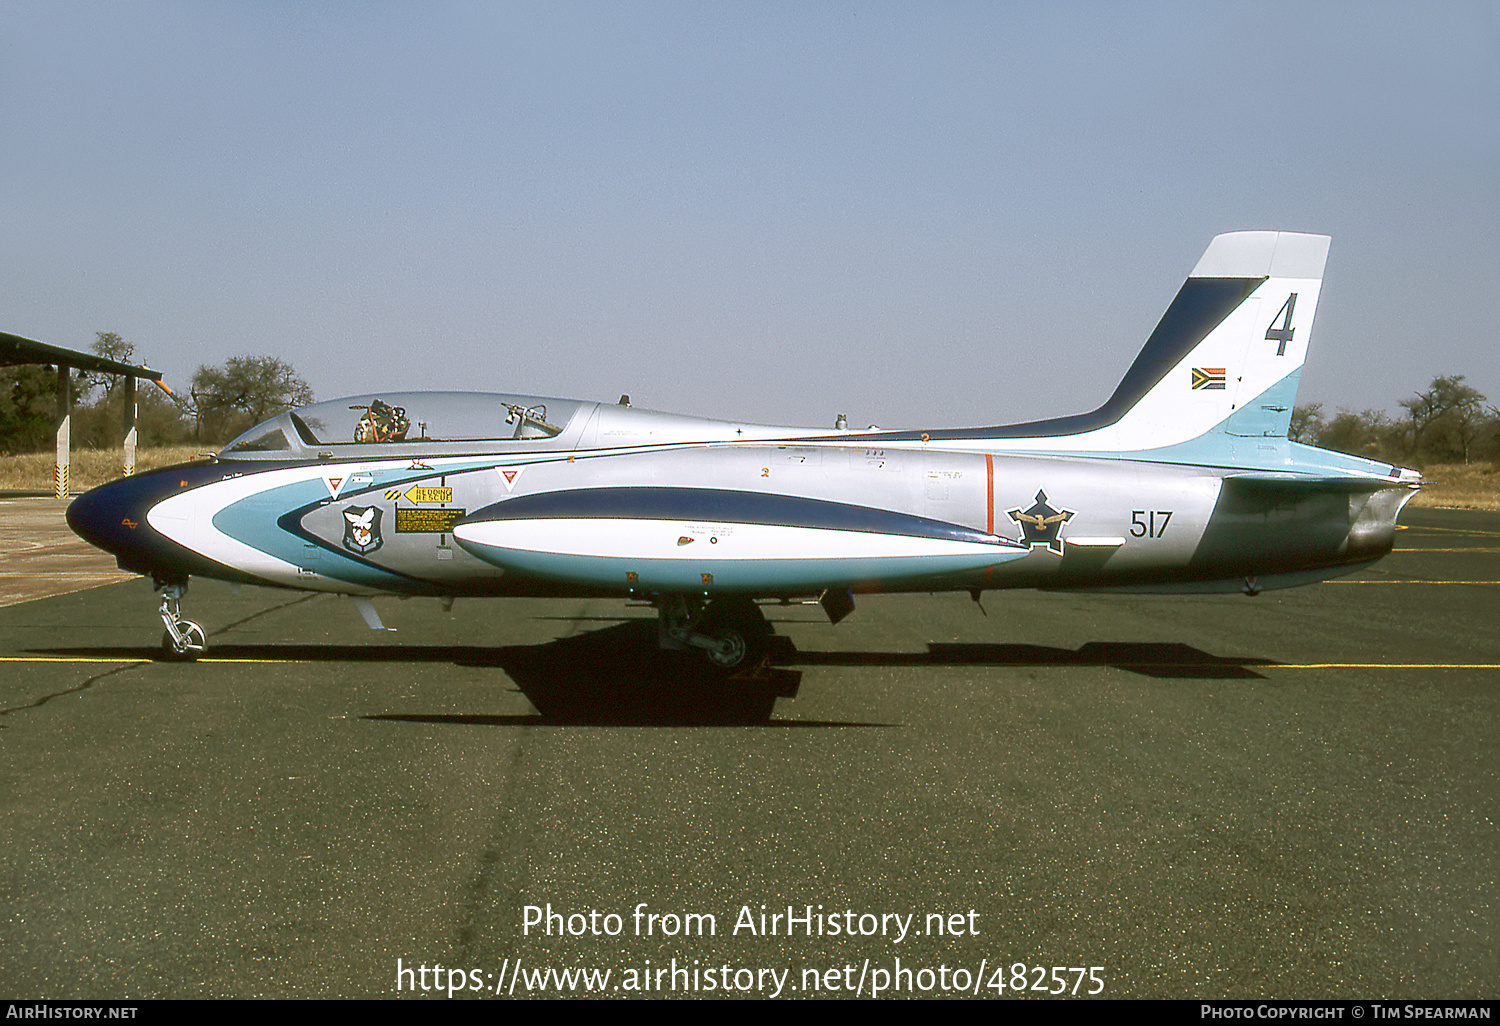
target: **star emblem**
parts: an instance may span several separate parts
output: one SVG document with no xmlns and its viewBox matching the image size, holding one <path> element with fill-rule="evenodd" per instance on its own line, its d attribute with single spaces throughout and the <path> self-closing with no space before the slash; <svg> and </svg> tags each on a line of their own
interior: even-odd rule
<svg viewBox="0 0 1500 1026">
<path fill-rule="evenodd" d="M 1059 556 L 1063 554 L 1064 542 L 1060 535 L 1062 527 L 1074 516 L 1074 511 L 1054 509 L 1049 503 L 1045 491 L 1039 489 L 1034 505 L 1024 511 L 1018 507 L 1008 511 L 1008 516 L 1022 527 L 1023 542 L 1033 547 L 1044 546 L 1050 551 Z"/>
</svg>

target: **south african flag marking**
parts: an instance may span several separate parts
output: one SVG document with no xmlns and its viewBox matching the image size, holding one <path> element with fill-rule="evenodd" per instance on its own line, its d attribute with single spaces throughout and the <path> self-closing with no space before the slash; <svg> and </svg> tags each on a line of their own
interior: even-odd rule
<svg viewBox="0 0 1500 1026">
<path fill-rule="evenodd" d="M 1192 382 L 1191 386 L 1193 390 L 1224 390 L 1226 386 L 1226 368 L 1200 368 L 1194 367 L 1192 371 Z"/>
</svg>

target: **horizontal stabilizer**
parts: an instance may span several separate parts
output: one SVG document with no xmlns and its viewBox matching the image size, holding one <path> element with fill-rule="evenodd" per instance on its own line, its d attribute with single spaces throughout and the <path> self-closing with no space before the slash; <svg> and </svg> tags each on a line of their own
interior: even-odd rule
<svg viewBox="0 0 1500 1026">
<path fill-rule="evenodd" d="M 1345 492 L 1350 493 L 1372 492 L 1395 487 L 1414 486 L 1417 482 L 1402 479 L 1399 468 L 1393 468 L 1391 478 L 1332 476 L 1315 476 L 1268 472 L 1262 473 L 1243 473 L 1227 475 L 1225 480 L 1235 482 L 1238 486 L 1271 491 Z"/>
</svg>

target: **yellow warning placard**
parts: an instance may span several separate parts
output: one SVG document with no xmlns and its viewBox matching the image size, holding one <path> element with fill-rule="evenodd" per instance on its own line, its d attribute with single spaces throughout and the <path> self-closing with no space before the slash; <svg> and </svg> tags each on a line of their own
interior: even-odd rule
<svg viewBox="0 0 1500 1026">
<path fill-rule="evenodd" d="M 453 488 L 449 487 L 435 487 L 413 486 L 404 493 L 405 497 L 414 504 L 433 503 L 447 503 L 452 501 Z"/>
<path fill-rule="evenodd" d="M 397 507 L 395 511 L 395 532 L 400 533 L 451 533 L 453 525 L 465 515 L 466 510 L 461 508 L 431 509 Z"/>
</svg>

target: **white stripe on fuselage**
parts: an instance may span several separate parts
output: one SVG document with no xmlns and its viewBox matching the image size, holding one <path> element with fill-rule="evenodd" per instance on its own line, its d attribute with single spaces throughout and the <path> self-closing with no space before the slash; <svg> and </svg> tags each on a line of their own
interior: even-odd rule
<svg viewBox="0 0 1500 1026">
<path fill-rule="evenodd" d="M 153 529 L 178 544 L 205 557 L 273 582 L 310 590 L 347 590 L 347 585 L 301 574 L 297 566 L 262 551 L 220 531 L 213 522 L 214 516 L 228 506 L 265 490 L 306 481 L 322 481 L 328 468 L 324 466 L 311 466 L 247 474 L 194 488 L 158 502 L 147 512 L 147 521 Z"/>
<path fill-rule="evenodd" d="M 559 518 L 486 521 L 456 526 L 454 536 L 462 542 L 501 549 L 592 558 L 667 559 L 690 563 L 701 560 L 818 560 L 993 555 L 996 562 L 1013 557 L 1015 546 L 858 531 L 778 525 L 609 518 Z"/>
</svg>

